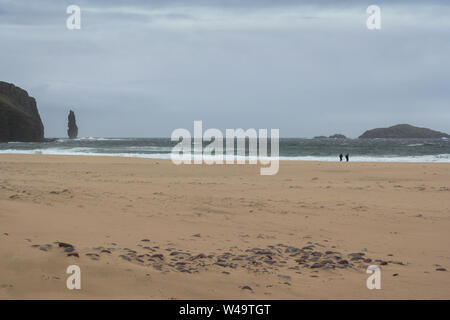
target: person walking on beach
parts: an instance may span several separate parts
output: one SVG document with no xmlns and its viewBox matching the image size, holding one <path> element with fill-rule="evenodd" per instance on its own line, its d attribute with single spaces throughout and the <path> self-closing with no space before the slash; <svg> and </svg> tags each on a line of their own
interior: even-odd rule
<svg viewBox="0 0 450 320">
<path fill-rule="evenodd" d="M 339 156 L 341 163 L 343 159 L 343 154 L 341 153 Z"/>
<path fill-rule="evenodd" d="M 345 156 L 347 162 L 349 162 L 349 155 L 348 152 Z"/>
</svg>

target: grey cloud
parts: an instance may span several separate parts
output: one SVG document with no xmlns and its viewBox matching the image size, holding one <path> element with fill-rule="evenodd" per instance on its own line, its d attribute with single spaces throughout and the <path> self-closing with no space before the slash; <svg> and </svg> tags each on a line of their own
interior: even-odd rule
<svg viewBox="0 0 450 320">
<path fill-rule="evenodd" d="M 115 1 L 0 1 L 0 41 L 9 49 L 0 51 L 0 78 L 25 88 L 37 99 L 48 136 L 64 136 L 68 108 L 76 110 L 81 136 L 169 136 L 172 130 L 179 127 L 192 128 L 192 120 L 204 120 L 204 126 L 224 129 L 234 127 L 279 128 L 282 136 L 309 136 L 339 132 L 355 137 L 367 128 L 407 122 L 449 132 L 450 66 L 448 59 L 450 52 L 448 15 L 450 11 L 446 1 L 420 2 L 382 1 L 382 31 L 368 31 L 365 27 L 365 7 L 373 1 L 343 1 L 337 6 L 333 1 L 188 1 L 188 5 L 172 1 L 130 1 L 119 4 Z M 82 7 L 82 29 L 78 31 L 65 30 L 65 8 L 70 2 Z"/>
</svg>

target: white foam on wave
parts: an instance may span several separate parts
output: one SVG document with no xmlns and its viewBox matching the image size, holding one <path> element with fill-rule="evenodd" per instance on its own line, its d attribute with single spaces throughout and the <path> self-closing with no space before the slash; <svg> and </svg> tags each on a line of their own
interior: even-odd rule
<svg viewBox="0 0 450 320">
<path fill-rule="evenodd" d="M 8 149 L 0 150 L 0 154 L 33 154 L 56 155 L 66 155 L 99 156 L 108 156 L 123 157 L 138 158 L 161 159 L 171 159 L 171 152 L 164 153 L 163 150 L 158 150 L 162 153 L 140 153 L 128 152 L 124 153 L 106 152 L 105 153 L 97 152 L 98 148 L 79 147 L 70 149 L 54 148 L 34 149 L 26 150 Z M 352 156 L 350 159 L 351 162 L 439 162 L 446 163 L 450 162 L 450 154 L 441 154 L 437 155 L 409 156 L 362 156 Z M 336 162 L 338 161 L 338 157 L 334 156 L 292 156 L 288 157 L 280 155 L 279 160 L 294 161 L 313 161 Z M 259 158 L 250 158 L 252 160 L 276 160 L 275 158 L 267 157 L 263 157 Z M 206 156 L 202 159 L 219 159 L 219 156 Z M 249 160 L 249 157 L 245 157 L 245 160 Z M 151 151 L 159 151 L 153 149 Z M 162 148 L 165 150 L 169 148 Z"/>
</svg>

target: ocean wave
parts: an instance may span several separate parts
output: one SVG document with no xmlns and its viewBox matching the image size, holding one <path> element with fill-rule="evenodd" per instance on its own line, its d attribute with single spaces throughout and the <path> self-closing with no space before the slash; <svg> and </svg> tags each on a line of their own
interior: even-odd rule
<svg viewBox="0 0 450 320">
<path fill-rule="evenodd" d="M 161 159 L 171 159 L 171 152 L 149 153 L 123 152 L 99 152 L 94 148 L 79 147 L 79 148 L 64 149 L 60 148 L 31 149 L 27 150 L 8 149 L 0 150 L 0 154 L 32 154 L 55 155 L 66 155 L 99 156 L 108 156 L 121 157 L 138 158 Z M 405 156 L 388 155 L 382 156 L 350 156 L 350 162 L 441 162 L 446 163 L 450 162 L 450 154 L 439 154 L 437 155 Z M 338 161 L 338 157 L 334 156 L 280 156 L 278 160 L 295 161 L 315 161 L 334 162 Z M 267 160 L 275 160 L 275 158 L 269 157 L 235 157 L 236 160 Z M 204 156 L 203 160 L 217 160 L 223 158 L 219 156 Z"/>
<path fill-rule="evenodd" d="M 413 147 L 422 146 L 425 144 L 421 143 L 418 143 L 414 144 L 410 144 L 406 145 L 409 147 Z"/>
<path fill-rule="evenodd" d="M 66 138 L 59 138 L 55 141 L 58 142 L 67 142 L 86 141 L 124 141 L 131 140 L 128 138 L 113 138 L 95 137 L 81 137 L 79 138 L 72 139 Z"/>
</svg>

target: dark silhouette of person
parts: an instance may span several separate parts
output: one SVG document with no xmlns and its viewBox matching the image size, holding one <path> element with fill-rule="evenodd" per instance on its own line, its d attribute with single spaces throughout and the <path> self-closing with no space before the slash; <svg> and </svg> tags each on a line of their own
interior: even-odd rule
<svg viewBox="0 0 450 320">
<path fill-rule="evenodd" d="M 349 155 L 348 152 L 345 156 L 347 163 L 349 160 Z"/>
<path fill-rule="evenodd" d="M 341 153 L 339 156 L 341 163 L 343 159 L 343 154 Z"/>
</svg>

